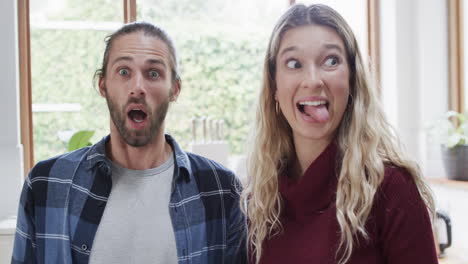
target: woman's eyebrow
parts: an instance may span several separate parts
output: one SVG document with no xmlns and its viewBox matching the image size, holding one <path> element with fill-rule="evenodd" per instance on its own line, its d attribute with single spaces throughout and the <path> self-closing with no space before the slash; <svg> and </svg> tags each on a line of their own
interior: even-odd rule
<svg viewBox="0 0 468 264">
<path fill-rule="evenodd" d="M 296 46 L 291 46 L 289 47 L 288 47 L 282 50 L 279 55 L 280 57 L 284 55 L 285 53 L 296 50 L 299 48 Z"/>
<path fill-rule="evenodd" d="M 336 44 L 325 44 L 325 46 L 323 46 L 327 49 L 334 49 L 341 53 L 343 53 L 343 49 L 341 48 L 342 47 Z"/>
</svg>

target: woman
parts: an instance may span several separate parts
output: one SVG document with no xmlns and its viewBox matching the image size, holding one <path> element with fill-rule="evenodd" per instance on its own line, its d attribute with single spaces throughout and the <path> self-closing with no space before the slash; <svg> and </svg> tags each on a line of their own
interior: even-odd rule
<svg viewBox="0 0 468 264">
<path fill-rule="evenodd" d="M 349 26 L 337 12 L 325 5 L 294 5 L 283 15 L 273 31 L 265 58 L 263 86 L 260 95 L 253 149 L 249 163 L 250 178 L 243 196 L 249 221 L 249 237 L 251 263 L 351 263 L 399 263 L 437 263 L 436 254 L 431 225 L 431 216 L 433 212 L 433 200 L 416 164 L 404 155 L 383 113 L 374 88 L 370 86 L 356 40 Z"/>
</svg>

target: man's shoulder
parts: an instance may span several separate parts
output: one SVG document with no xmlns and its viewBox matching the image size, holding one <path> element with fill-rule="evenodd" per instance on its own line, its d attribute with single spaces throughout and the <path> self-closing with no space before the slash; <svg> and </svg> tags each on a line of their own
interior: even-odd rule
<svg viewBox="0 0 468 264">
<path fill-rule="evenodd" d="M 216 181 L 220 181 L 215 183 L 220 185 L 224 188 L 233 188 L 237 189 L 241 187 L 238 179 L 232 171 L 221 164 L 213 160 L 197 154 L 186 152 L 188 157 L 193 175 L 198 182 Z"/>
<path fill-rule="evenodd" d="M 200 170 L 206 170 L 204 169 L 215 170 L 224 174 L 228 174 L 233 176 L 233 172 L 220 163 L 208 158 L 194 153 L 188 152 L 186 152 L 187 155 L 191 165 L 192 165 L 192 168 Z"/>
<path fill-rule="evenodd" d="M 49 176 L 57 173 L 53 173 L 58 170 L 61 171 L 74 169 L 81 162 L 88 151 L 90 147 L 84 147 L 84 148 L 58 155 L 48 159 L 40 161 L 31 169 L 29 176 L 31 179 L 39 177 L 51 177 Z M 59 174 L 62 175 L 69 175 L 67 174 Z"/>
</svg>

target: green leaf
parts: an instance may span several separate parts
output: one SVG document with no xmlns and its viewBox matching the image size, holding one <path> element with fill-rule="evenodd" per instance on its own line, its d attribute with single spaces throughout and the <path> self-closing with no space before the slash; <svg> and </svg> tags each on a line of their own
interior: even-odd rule
<svg viewBox="0 0 468 264">
<path fill-rule="evenodd" d="M 72 151 L 86 146 L 90 146 L 91 144 L 90 140 L 92 136 L 93 136 L 95 132 L 90 130 L 83 130 L 75 133 L 71 138 L 68 145 L 68 151 Z"/>
</svg>

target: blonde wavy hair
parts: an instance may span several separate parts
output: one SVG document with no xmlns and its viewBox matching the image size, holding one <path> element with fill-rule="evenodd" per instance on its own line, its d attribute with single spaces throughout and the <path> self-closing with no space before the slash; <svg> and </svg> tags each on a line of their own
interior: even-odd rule
<svg viewBox="0 0 468 264">
<path fill-rule="evenodd" d="M 350 27 L 338 13 L 330 7 L 319 4 L 307 6 L 300 4 L 291 7 L 280 19 L 272 33 L 264 62 L 263 84 L 260 92 L 251 152 L 248 161 L 248 172 L 249 178 L 241 198 L 242 207 L 249 220 L 248 238 L 249 242 L 249 249 L 257 264 L 261 258 L 263 241 L 281 232 L 282 228 L 280 220 L 283 205 L 278 189 L 279 172 L 288 166 L 296 157 L 291 128 L 283 115 L 276 113 L 274 94 L 276 90 L 275 76 L 276 70 L 276 59 L 282 38 L 286 31 L 300 26 L 313 24 L 332 28 L 344 42 L 350 73 L 350 94 L 347 107 L 336 133 L 336 138 L 341 159 L 336 198 L 336 216 L 340 230 L 340 239 L 336 254 L 337 262 L 342 264 L 348 261 L 356 245 L 355 239 L 360 236 L 367 240 L 368 236 L 365 225 L 373 204 L 376 192 L 383 179 L 385 166 L 394 166 L 406 170 L 412 177 L 432 217 L 434 213 L 434 204 L 430 189 L 423 180 L 418 165 L 405 155 L 399 141 L 381 109 L 375 87 L 371 87 L 367 72 L 354 35 Z"/>
</svg>

